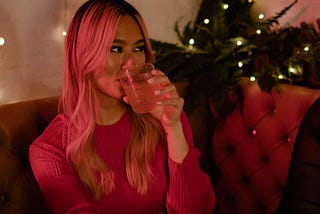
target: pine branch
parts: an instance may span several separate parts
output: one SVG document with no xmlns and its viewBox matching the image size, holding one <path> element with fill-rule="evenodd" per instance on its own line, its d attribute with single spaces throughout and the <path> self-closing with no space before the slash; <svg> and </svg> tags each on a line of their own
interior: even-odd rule
<svg viewBox="0 0 320 214">
<path fill-rule="evenodd" d="M 276 15 L 268 19 L 264 22 L 260 23 L 263 25 L 267 26 L 267 28 L 268 28 L 274 24 L 275 22 L 278 26 L 279 24 L 279 23 L 278 19 L 282 17 L 282 16 L 286 14 L 286 12 L 290 10 L 298 1 L 299 0 L 294 0 L 292 3 L 279 12 L 276 13 Z"/>
</svg>

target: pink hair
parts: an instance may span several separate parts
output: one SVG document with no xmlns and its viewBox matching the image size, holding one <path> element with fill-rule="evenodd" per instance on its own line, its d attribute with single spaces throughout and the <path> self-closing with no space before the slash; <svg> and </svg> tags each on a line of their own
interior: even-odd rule
<svg viewBox="0 0 320 214">
<path fill-rule="evenodd" d="M 96 153 L 93 140 L 93 135 L 95 127 L 95 121 L 97 110 L 97 100 L 93 78 L 94 73 L 104 68 L 106 59 L 112 44 L 117 24 L 120 18 L 127 14 L 132 16 L 138 23 L 145 39 L 146 51 L 146 61 L 150 62 L 154 62 L 154 58 L 151 46 L 145 25 L 140 14 L 129 4 L 122 0 L 89 0 L 80 7 L 76 13 L 70 25 L 65 44 L 65 56 L 64 79 L 62 93 L 60 101 L 60 111 L 64 113 L 69 119 L 68 142 L 66 153 L 68 160 L 85 186 L 90 189 L 94 198 L 99 199 L 102 194 L 107 194 L 115 188 L 114 181 L 114 174 Z M 131 137 L 128 143 L 125 157 L 126 171 L 130 185 L 136 188 L 139 194 L 145 194 L 152 179 L 153 171 L 152 162 L 157 144 L 163 135 L 162 127 L 158 121 L 148 114 L 142 115 L 135 114 L 129 106 L 130 117 L 133 123 Z"/>
</svg>

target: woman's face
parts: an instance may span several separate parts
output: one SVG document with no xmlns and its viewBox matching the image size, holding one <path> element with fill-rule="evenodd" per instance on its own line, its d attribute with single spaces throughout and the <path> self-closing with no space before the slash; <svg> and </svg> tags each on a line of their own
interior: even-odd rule
<svg viewBox="0 0 320 214">
<path fill-rule="evenodd" d="M 125 15 L 119 20 L 115 34 L 115 37 L 109 54 L 107 60 L 106 66 L 104 70 L 96 73 L 95 78 L 96 83 L 99 90 L 103 94 L 107 96 L 119 99 L 123 97 L 124 93 L 120 84 L 117 79 L 117 75 L 121 68 L 122 67 L 133 64 L 137 65 L 140 64 L 145 63 L 146 58 L 145 55 L 145 44 L 144 40 L 143 35 L 136 21 L 129 15 Z"/>
</svg>

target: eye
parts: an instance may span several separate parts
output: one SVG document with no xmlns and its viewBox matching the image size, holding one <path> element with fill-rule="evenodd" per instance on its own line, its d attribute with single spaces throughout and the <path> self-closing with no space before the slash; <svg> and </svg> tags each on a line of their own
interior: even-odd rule
<svg viewBox="0 0 320 214">
<path fill-rule="evenodd" d="M 111 53 L 121 53 L 122 51 L 122 47 L 118 46 L 112 46 L 110 50 Z"/>
<path fill-rule="evenodd" d="M 140 45 L 142 46 L 138 46 L 134 48 L 134 51 L 137 52 L 144 52 L 146 47 L 144 46 L 146 45 Z"/>
</svg>

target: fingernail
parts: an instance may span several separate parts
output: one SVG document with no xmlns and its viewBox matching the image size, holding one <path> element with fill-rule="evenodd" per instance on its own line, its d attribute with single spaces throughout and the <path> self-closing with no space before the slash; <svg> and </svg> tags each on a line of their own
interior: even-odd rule
<svg viewBox="0 0 320 214">
<path fill-rule="evenodd" d="M 160 90 L 155 90 L 154 93 L 155 95 L 159 95 L 160 94 Z"/>
</svg>

